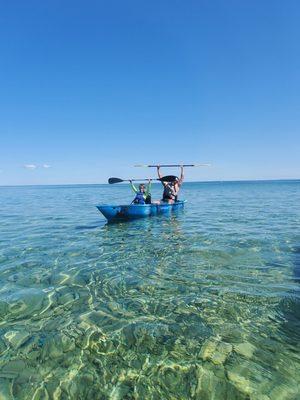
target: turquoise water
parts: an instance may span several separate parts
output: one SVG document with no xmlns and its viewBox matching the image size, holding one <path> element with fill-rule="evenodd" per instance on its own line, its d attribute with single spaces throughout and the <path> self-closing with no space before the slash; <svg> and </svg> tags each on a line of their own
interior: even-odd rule
<svg viewBox="0 0 300 400">
<path fill-rule="evenodd" d="M 133 197 L 126 185 L 18 187 L 1 187 L 0 193 L 0 399 L 214 399 L 259 399 L 263 400 L 300 399 L 300 181 L 285 182 L 196 183 L 184 185 L 181 197 L 188 200 L 184 211 L 168 217 L 156 217 L 108 226 L 94 205 L 101 203 L 125 203 Z M 161 188 L 157 185 L 152 196 L 158 198 Z"/>
</svg>

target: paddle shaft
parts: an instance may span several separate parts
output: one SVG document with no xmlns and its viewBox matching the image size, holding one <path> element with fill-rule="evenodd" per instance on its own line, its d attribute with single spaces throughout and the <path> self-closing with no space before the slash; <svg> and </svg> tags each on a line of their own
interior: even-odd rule
<svg viewBox="0 0 300 400">
<path fill-rule="evenodd" d="M 158 179 L 151 179 L 148 178 L 144 179 L 131 179 L 121 180 L 124 182 L 128 182 L 133 181 L 131 182 L 142 181 L 147 181 L 151 180 L 149 181 L 160 180 Z"/>
<path fill-rule="evenodd" d="M 166 165 L 162 164 L 164 165 L 149 165 L 146 167 L 193 167 L 196 165 L 190 164 L 185 164 L 181 165 L 177 164 L 179 165 L 175 164 L 164 164 Z"/>
<path fill-rule="evenodd" d="M 157 178 L 155 179 L 151 178 L 141 179 L 130 179 L 125 180 L 120 178 L 109 178 L 108 181 L 109 184 L 121 183 L 124 182 L 149 181 L 159 181 L 164 182 L 162 181 L 170 182 L 174 182 L 177 178 L 176 176 L 170 175 L 169 176 L 165 176 L 161 178 Z"/>
<path fill-rule="evenodd" d="M 193 167 L 204 166 L 208 166 L 211 164 L 163 164 L 157 165 L 159 164 L 155 164 L 153 165 L 135 165 L 135 167 L 150 167 L 154 168 L 161 167 Z"/>
</svg>

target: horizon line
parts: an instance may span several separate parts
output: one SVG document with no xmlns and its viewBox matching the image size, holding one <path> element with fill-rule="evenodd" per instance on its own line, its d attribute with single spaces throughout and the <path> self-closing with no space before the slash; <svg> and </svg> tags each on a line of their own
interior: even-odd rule
<svg viewBox="0 0 300 400">
<path fill-rule="evenodd" d="M 183 181 L 186 183 L 220 183 L 225 182 L 229 183 L 238 182 L 267 182 L 290 181 L 300 181 L 300 178 L 282 178 L 266 179 L 260 178 L 262 179 L 237 179 L 231 180 L 233 179 L 208 180 L 202 181 L 204 180 L 198 181 Z M 48 186 L 90 186 L 109 185 L 109 183 L 105 182 L 107 183 L 70 183 L 48 184 L 24 184 L 0 185 L 0 189 L 2 187 L 25 187 Z M 122 181 L 121 185 L 127 183 L 123 182 Z M 158 182 L 152 182 L 155 183 L 160 183 Z M 142 183 L 143 179 L 141 179 Z"/>
</svg>

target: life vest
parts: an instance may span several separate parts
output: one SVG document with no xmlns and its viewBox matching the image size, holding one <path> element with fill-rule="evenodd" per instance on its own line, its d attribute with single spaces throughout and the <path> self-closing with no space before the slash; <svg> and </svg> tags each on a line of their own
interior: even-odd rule
<svg viewBox="0 0 300 400">
<path fill-rule="evenodd" d="M 137 193 L 133 201 L 134 204 L 145 204 L 145 200 L 144 195 L 142 192 L 137 192 Z"/>
<path fill-rule="evenodd" d="M 168 184 L 164 186 L 163 199 L 175 199 L 177 194 L 175 188 L 169 184 Z"/>
</svg>

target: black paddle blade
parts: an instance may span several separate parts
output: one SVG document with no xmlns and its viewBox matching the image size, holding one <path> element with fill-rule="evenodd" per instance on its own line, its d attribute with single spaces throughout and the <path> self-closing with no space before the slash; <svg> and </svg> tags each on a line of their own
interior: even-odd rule
<svg viewBox="0 0 300 400">
<path fill-rule="evenodd" d="M 159 179 L 160 181 L 167 182 L 175 182 L 178 178 L 176 176 L 170 175 L 169 176 L 165 176 Z"/>
<path fill-rule="evenodd" d="M 119 178 L 112 177 L 108 179 L 108 183 L 110 184 L 119 183 L 123 182 L 123 180 Z"/>
</svg>

